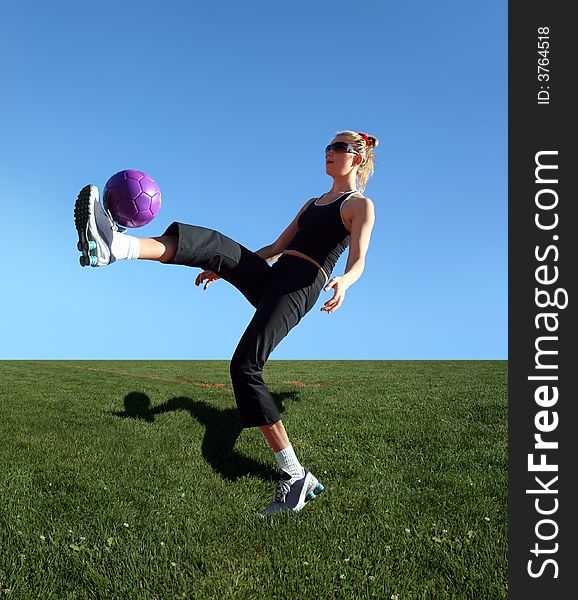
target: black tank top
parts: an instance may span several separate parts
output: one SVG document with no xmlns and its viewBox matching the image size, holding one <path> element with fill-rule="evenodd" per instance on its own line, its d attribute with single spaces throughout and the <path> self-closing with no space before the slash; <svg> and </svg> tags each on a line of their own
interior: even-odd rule
<svg viewBox="0 0 578 600">
<path fill-rule="evenodd" d="M 349 245 L 350 239 L 349 232 L 345 226 L 342 218 L 341 207 L 355 191 L 344 194 L 332 202 L 325 204 L 317 204 L 317 199 L 309 204 L 307 208 L 300 216 L 298 220 L 299 230 L 286 249 L 297 250 L 319 262 L 329 277 L 341 255 Z"/>
</svg>

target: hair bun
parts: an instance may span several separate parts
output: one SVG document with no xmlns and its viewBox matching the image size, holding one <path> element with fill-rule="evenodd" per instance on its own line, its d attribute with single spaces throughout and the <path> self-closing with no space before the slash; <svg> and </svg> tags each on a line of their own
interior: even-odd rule
<svg viewBox="0 0 578 600">
<path fill-rule="evenodd" d="M 368 134 L 367 135 L 367 136 L 371 142 L 371 146 L 374 148 L 376 148 L 379 144 L 379 140 L 375 137 Z"/>
</svg>

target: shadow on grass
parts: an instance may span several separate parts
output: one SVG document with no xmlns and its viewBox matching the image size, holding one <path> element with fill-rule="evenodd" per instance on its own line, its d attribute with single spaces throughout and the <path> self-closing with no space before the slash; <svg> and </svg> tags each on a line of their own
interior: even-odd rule
<svg viewBox="0 0 578 600">
<path fill-rule="evenodd" d="M 173 411 L 184 410 L 206 427 L 201 447 L 202 455 L 209 465 L 226 480 L 234 481 L 243 476 L 254 476 L 269 482 L 278 480 L 278 470 L 271 465 L 262 463 L 244 455 L 235 450 L 235 444 L 242 430 L 236 408 L 220 410 L 203 401 L 194 400 L 188 397 L 175 397 L 158 406 L 152 407 L 150 398 L 142 392 L 131 392 L 124 397 L 125 410 L 112 412 L 117 417 L 145 420 L 152 423 L 157 415 Z M 298 393 L 292 391 L 272 394 L 279 411 L 284 412 L 283 400 L 297 400 Z"/>
</svg>

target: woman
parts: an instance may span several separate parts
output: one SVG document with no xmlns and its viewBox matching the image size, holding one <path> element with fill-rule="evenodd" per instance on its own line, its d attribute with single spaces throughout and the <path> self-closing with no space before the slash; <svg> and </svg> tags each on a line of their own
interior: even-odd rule
<svg viewBox="0 0 578 600">
<path fill-rule="evenodd" d="M 325 149 L 326 173 L 334 180 L 331 190 L 319 197 L 308 200 L 275 242 L 254 252 L 215 230 L 173 222 L 161 237 L 140 239 L 126 234 L 101 207 L 97 186 L 89 185 L 82 189 L 75 203 L 75 223 L 79 236 L 78 248 L 82 252 L 81 265 L 104 266 L 120 259 L 142 259 L 202 268 L 194 283 L 198 286 L 205 282 L 204 289 L 220 277 L 234 285 L 257 310 L 233 354 L 229 369 L 242 427 L 259 427 L 274 452 L 281 474 L 273 502 L 258 514 L 264 515 L 285 510 L 298 511 L 324 489 L 317 479 L 299 463 L 288 437 L 275 402 L 262 377 L 264 365 L 273 349 L 316 303 L 322 288 L 334 294 L 320 310 L 331 314 L 342 305 L 347 289 L 362 275 L 375 217 L 373 202 L 362 194 L 368 178 L 373 174 L 374 149 L 378 144 L 378 139 L 361 132 L 340 131 Z M 331 277 L 336 261 L 349 245 L 345 274 Z M 272 267 L 267 264 L 278 259 Z"/>
</svg>

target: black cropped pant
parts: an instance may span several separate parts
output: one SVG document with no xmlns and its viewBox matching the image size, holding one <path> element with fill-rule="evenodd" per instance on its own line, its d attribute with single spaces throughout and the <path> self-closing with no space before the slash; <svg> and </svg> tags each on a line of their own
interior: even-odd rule
<svg viewBox="0 0 578 600">
<path fill-rule="evenodd" d="M 173 222 L 162 235 L 178 235 L 178 245 L 176 254 L 169 264 L 177 264 L 211 270 L 236 287 L 257 310 L 241 338 L 231 360 L 230 371 L 234 392 L 242 426 L 246 428 L 274 423 L 282 417 L 262 377 L 265 363 L 276 346 L 315 304 L 325 283 L 325 276 L 317 266 L 302 258 L 284 254 L 271 266 L 254 252 L 217 231 L 203 227 Z"/>
</svg>

